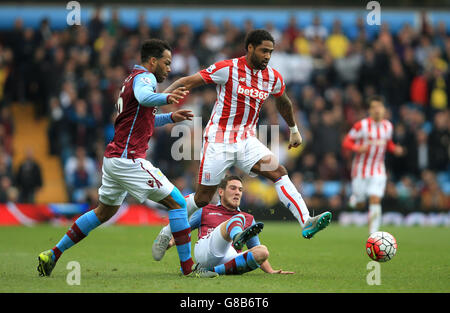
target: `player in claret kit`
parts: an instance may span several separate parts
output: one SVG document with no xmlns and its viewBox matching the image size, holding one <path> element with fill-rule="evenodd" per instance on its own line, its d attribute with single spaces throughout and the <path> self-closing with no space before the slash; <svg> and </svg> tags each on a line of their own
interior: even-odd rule
<svg viewBox="0 0 450 313">
<path fill-rule="evenodd" d="M 271 180 L 274 184 L 280 200 L 294 215 L 302 228 L 302 234 L 304 238 L 311 238 L 319 231 L 325 228 L 331 221 L 331 212 L 326 212 L 314 217 L 310 217 L 308 209 L 301 195 L 291 181 L 285 167 L 279 164 L 274 154 L 256 138 L 256 127 L 264 100 L 270 95 L 275 96 L 277 109 L 286 122 L 290 129 L 290 137 L 288 149 L 297 147 L 303 142 L 295 122 L 292 103 L 285 90 L 285 85 L 280 74 L 268 64 L 274 47 L 274 40 L 270 33 L 264 30 L 254 30 L 248 33 L 245 41 L 246 55 L 235 59 L 220 61 L 193 75 L 181 78 L 176 81 L 166 89 L 166 93 L 181 87 L 191 89 L 206 84 L 216 84 L 217 98 L 209 121 L 205 129 L 198 178 L 198 184 L 196 192 L 186 197 L 187 206 L 189 215 L 210 203 L 219 183 L 230 167 L 235 166 L 239 168 L 249 175 L 261 175 Z M 170 225 L 162 229 L 156 240 L 156 244 L 161 247 L 161 254 L 166 249 L 158 242 L 171 236 Z"/>
<path fill-rule="evenodd" d="M 241 211 L 239 208 L 243 191 L 243 187 L 241 178 L 237 176 L 227 176 L 219 183 L 218 190 L 220 203 L 216 205 L 210 204 L 198 210 L 190 217 L 189 222 L 192 230 L 198 229 L 198 234 L 199 240 L 196 242 L 194 250 L 195 258 L 199 265 L 221 275 L 242 274 L 260 268 L 266 273 L 275 274 L 293 274 L 293 272 L 273 269 L 268 260 L 269 253 L 266 246 L 261 245 L 257 234 L 263 230 L 263 223 L 256 223 L 252 215 Z M 249 248 L 244 252 L 241 251 L 245 244 Z M 175 244 L 173 238 L 169 244 L 169 248 Z"/>
<path fill-rule="evenodd" d="M 351 206 L 357 206 L 360 210 L 364 207 L 368 196 L 369 200 L 369 212 L 368 216 L 369 234 L 378 231 L 382 220 L 382 215 L 381 200 L 384 194 L 386 183 L 385 154 L 386 150 L 397 156 L 404 155 L 404 149 L 392 141 L 393 129 L 392 123 L 384 118 L 386 109 L 383 100 L 380 96 L 373 96 L 367 100 L 369 108 L 369 117 L 363 119 L 355 123 L 344 139 L 342 144 L 343 148 L 354 152 L 351 171 L 352 187 Z"/>
<path fill-rule="evenodd" d="M 84 238 L 94 229 L 111 218 L 117 211 L 128 193 L 142 203 L 147 198 L 164 205 L 168 208 L 169 220 L 173 232 L 183 274 L 198 277 L 214 277 L 218 275 L 200 268 L 194 263 L 191 256 L 190 229 L 186 208 L 186 202 L 178 189 L 155 167 L 145 158 L 149 140 L 153 133 L 155 126 L 159 126 L 169 122 L 176 122 L 192 118 L 192 113 L 188 110 L 181 110 L 173 113 L 163 114 L 155 116 L 158 106 L 177 103 L 189 93 L 185 88 L 177 88 L 169 93 L 156 93 L 157 83 L 161 83 L 169 75 L 171 62 L 171 48 L 166 42 L 156 39 L 152 39 L 143 43 L 141 50 L 141 65 L 135 65 L 131 73 L 125 80 L 116 104 L 118 115 L 115 121 L 115 134 L 113 140 L 107 145 L 104 156 L 102 170 L 102 184 L 99 190 L 99 206 L 79 217 L 53 249 L 42 252 L 38 257 L 38 271 L 41 276 L 49 276 L 62 253 Z"/>
</svg>

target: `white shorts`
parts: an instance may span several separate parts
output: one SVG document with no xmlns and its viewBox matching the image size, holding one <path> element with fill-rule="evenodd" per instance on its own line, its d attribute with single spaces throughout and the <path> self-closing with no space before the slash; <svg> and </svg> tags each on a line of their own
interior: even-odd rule
<svg viewBox="0 0 450 313">
<path fill-rule="evenodd" d="M 360 178 L 356 178 L 358 177 L 352 179 L 352 195 L 354 195 L 358 204 L 365 201 L 367 197 L 374 196 L 380 197 L 381 199 L 384 195 L 386 184 L 386 180 L 387 180 L 386 176 L 372 176 L 374 177 Z"/>
<path fill-rule="evenodd" d="M 274 154 L 270 150 L 255 137 L 250 137 L 245 140 L 235 143 L 224 143 L 204 142 L 200 158 L 199 181 L 202 185 L 217 186 L 224 177 L 225 177 L 227 170 L 233 166 L 235 166 L 251 176 L 257 176 L 250 171 L 254 165 L 265 156 Z"/>
<path fill-rule="evenodd" d="M 102 170 L 102 185 L 99 189 L 99 201 L 107 205 L 121 205 L 127 194 L 128 193 L 141 203 L 145 200 L 148 199 L 158 202 L 168 196 L 172 191 L 174 186 L 159 169 L 154 167 L 150 162 L 144 159 L 107 158 L 104 156 Z"/>
<path fill-rule="evenodd" d="M 198 240 L 195 245 L 194 251 L 194 255 L 197 263 L 199 263 L 202 267 L 207 268 L 211 268 L 221 264 L 223 264 L 231 260 L 237 256 L 243 253 L 238 253 L 232 246 L 231 242 L 226 241 L 222 236 L 219 225 L 211 233 L 204 237 Z"/>
</svg>

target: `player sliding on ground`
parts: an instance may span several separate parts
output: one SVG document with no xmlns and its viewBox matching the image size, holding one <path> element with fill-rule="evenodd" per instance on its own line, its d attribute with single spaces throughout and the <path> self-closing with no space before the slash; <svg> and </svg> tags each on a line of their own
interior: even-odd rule
<svg viewBox="0 0 450 313">
<path fill-rule="evenodd" d="M 252 215 L 241 211 L 239 207 L 243 192 L 242 179 L 237 176 L 227 176 L 219 183 L 218 190 L 220 201 L 218 205 L 208 205 L 197 211 L 191 216 L 189 221 L 192 230 L 199 228 L 198 235 L 199 239 L 195 245 L 194 252 L 195 258 L 199 265 L 221 275 L 242 274 L 260 268 L 266 273 L 275 274 L 293 274 L 293 272 L 273 269 L 268 260 L 269 253 L 267 247 L 261 245 L 257 234 L 263 230 L 263 223 L 256 223 Z M 164 254 L 153 250 L 154 259 L 161 260 Z M 240 252 L 245 244 L 248 248 L 247 252 Z M 175 244 L 173 239 L 170 240 L 169 248 Z"/>
<path fill-rule="evenodd" d="M 329 224 L 331 220 L 331 212 L 326 212 L 314 217 L 310 217 L 309 210 L 301 195 L 289 178 L 286 168 L 279 164 L 274 154 L 256 138 L 256 127 L 264 100 L 271 94 L 275 97 L 277 110 L 290 128 L 290 136 L 288 149 L 298 147 L 302 142 L 302 138 L 295 123 L 292 103 L 285 90 L 285 85 L 280 74 L 268 64 L 274 47 L 274 40 L 270 33 L 264 30 L 254 30 L 248 34 L 245 41 L 246 55 L 235 59 L 220 61 L 193 75 L 181 78 L 167 88 L 166 93 L 181 87 L 191 89 L 206 84 L 217 84 L 217 99 L 209 121 L 205 129 L 196 193 L 189 195 L 186 199 L 189 216 L 201 207 L 208 205 L 217 190 L 217 186 L 230 167 L 235 166 L 252 176 L 258 174 L 269 179 L 274 183 L 279 199 L 290 210 L 302 227 L 302 236 L 309 239 Z M 170 225 L 162 229 L 155 241 L 165 240 L 171 236 Z"/>
<path fill-rule="evenodd" d="M 403 155 L 404 149 L 392 141 L 393 129 L 392 123 L 384 118 L 386 110 L 382 98 L 378 96 L 373 96 L 367 100 L 369 107 L 369 117 L 362 119 L 355 124 L 346 136 L 342 144 L 344 148 L 354 152 L 351 174 L 352 180 L 352 193 L 350 206 L 356 206 L 360 209 L 364 208 L 368 196 L 369 200 L 369 213 L 368 218 L 369 234 L 378 231 L 382 220 L 382 215 L 381 200 L 384 194 L 386 183 L 386 171 L 384 161 L 386 150 L 397 156 Z"/>
<path fill-rule="evenodd" d="M 156 168 L 145 158 L 149 140 L 155 127 L 170 122 L 177 122 L 185 120 L 191 120 L 193 116 L 189 110 L 183 110 L 168 114 L 155 115 L 158 106 L 169 104 L 176 104 L 189 93 L 183 88 L 175 88 L 169 93 L 156 93 L 157 83 L 161 83 L 168 75 L 170 71 L 171 57 L 171 49 L 167 43 L 160 40 L 153 39 L 145 42 L 141 49 L 141 65 L 135 65 L 132 72 L 125 80 L 116 105 L 118 113 L 115 122 L 115 134 L 113 140 L 106 148 L 103 161 L 102 172 L 102 185 L 99 190 L 99 206 L 79 217 L 68 231 L 53 249 L 42 252 L 38 257 L 38 271 L 41 276 L 49 276 L 62 253 L 84 238 L 94 229 L 111 218 L 117 211 L 128 193 L 142 203 L 147 198 L 164 205 L 168 208 L 170 226 L 173 232 L 183 274 L 198 277 L 216 277 L 216 273 L 204 270 L 195 265 L 191 257 L 190 228 L 186 208 L 186 202 L 179 190 Z"/>
</svg>

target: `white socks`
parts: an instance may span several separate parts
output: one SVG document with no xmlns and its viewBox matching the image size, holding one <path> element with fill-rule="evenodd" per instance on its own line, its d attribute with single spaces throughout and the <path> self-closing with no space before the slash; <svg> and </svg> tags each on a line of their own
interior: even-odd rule
<svg viewBox="0 0 450 313">
<path fill-rule="evenodd" d="M 193 213 L 199 209 L 196 204 L 194 200 L 194 193 L 191 193 L 185 198 L 187 206 L 188 220 Z M 171 227 L 170 229 L 170 224 L 167 224 L 162 230 L 163 233 L 168 236 L 172 236 Z"/>
<path fill-rule="evenodd" d="M 368 224 L 369 226 L 369 234 L 371 234 L 374 232 L 378 231 L 381 225 L 382 217 L 382 213 L 381 204 L 369 204 Z"/>
<path fill-rule="evenodd" d="M 301 195 L 290 180 L 288 175 L 284 175 L 275 183 L 275 187 L 278 194 L 280 200 L 292 213 L 296 218 L 300 224 L 302 228 L 310 216 L 309 211 Z"/>
</svg>

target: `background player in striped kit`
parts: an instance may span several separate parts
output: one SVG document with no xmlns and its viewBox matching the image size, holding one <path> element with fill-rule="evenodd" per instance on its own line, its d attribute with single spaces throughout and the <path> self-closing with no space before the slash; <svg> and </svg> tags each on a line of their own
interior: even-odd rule
<svg viewBox="0 0 450 313">
<path fill-rule="evenodd" d="M 280 270 L 274 270 L 268 260 L 269 252 L 266 246 L 261 245 L 257 234 L 262 230 L 263 224 L 255 222 L 254 218 L 251 214 L 241 211 L 239 207 L 243 191 L 243 187 L 241 178 L 237 176 L 227 176 L 219 183 L 218 190 L 220 202 L 216 205 L 210 204 L 198 210 L 190 217 L 189 222 L 192 230 L 198 229 L 198 236 L 199 240 L 196 243 L 194 252 L 196 261 L 202 266 L 215 271 L 221 275 L 242 274 L 260 268 L 265 272 L 271 274 L 294 274 L 294 272 Z M 241 251 L 244 244 L 247 245 L 248 250 L 243 252 Z M 169 248 L 175 244 L 173 239 L 169 243 Z"/>
<path fill-rule="evenodd" d="M 369 234 L 378 231 L 381 224 L 382 218 L 381 200 L 384 194 L 386 183 L 385 154 L 386 150 L 397 156 L 403 155 L 404 151 L 403 147 L 397 145 L 392 141 L 393 129 L 392 123 L 384 118 L 386 109 L 383 100 L 380 96 L 372 96 L 367 102 L 369 109 L 369 117 L 363 119 L 354 124 L 354 125 L 344 139 L 343 144 L 343 148 L 353 151 L 354 155 L 352 163 L 351 175 L 352 179 L 352 194 L 350 202 L 350 206 L 356 206 L 361 209 L 364 208 L 368 196 L 369 199 L 369 215 L 368 213 Z"/>
<path fill-rule="evenodd" d="M 184 86 L 190 89 L 206 84 L 216 84 L 217 98 L 209 121 L 205 129 L 198 179 L 198 186 L 195 194 L 190 194 L 186 199 L 189 216 L 199 208 L 208 205 L 215 194 L 218 185 L 230 167 L 235 166 L 252 176 L 261 175 L 267 178 L 273 182 L 280 200 L 294 215 L 302 227 L 302 236 L 309 239 L 329 224 L 331 220 L 331 212 L 326 212 L 314 217 L 310 217 L 308 208 L 301 195 L 291 181 L 285 167 L 280 165 L 274 154 L 256 138 L 256 127 L 259 117 L 259 113 L 265 99 L 272 94 L 276 99 L 276 107 L 290 129 L 289 149 L 297 147 L 302 143 L 302 138 L 299 132 L 294 118 L 292 102 L 287 95 L 282 77 L 275 69 L 268 65 L 274 46 L 274 40 L 270 33 L 265 30 L 259 29 L 248 33 L 245 41 L 246 55 L 235 59 L 220 61 L 193 75 L 181 78 L 176 81 L 166 89 L 166 93 Z M 166 226 L 160 233 L 154 243 L 161 247 L 161 254 L 165 249 L 161 242 L 166 242 L 170 235 L 170 227 Z"/>
<path fill-rule="evenodd" d="M 41 276 L 49 276 L 63 252 L 70 248 L 86 237 L 93 230 L 111 218 L 117 211 L 128 193 L 141 202 L 148 198 L 167 207 L 169 211 L 169 219 L 173 232 L 183 274 L 200 277 L 214 277 L 218 274 L 203 270 L 194 265 L 191 255 L 190 230 L 186 208 L 186 203 L 180 192 L 167 178 L 161 171 L 145 159 L 148 143 L 153 133 L 155 125 L 161 125 L 171 121 L 173 116 L 167 115 L 155 120 L 156 111 L 158 106 L 169 104 L 176 104 L 189 93 L 183 88 L 178 88 L 169 93 L 156 93 L 157 83 L 161 83 L 168 75 L 171 69 L 171 48 L 164 40 L 152 39 L 143 43 L 141 50 L 141 65 L 135 65 L 131 73 L 125 80 L 117 101 L 116 106 L 118 113 L 114 126 L 115 133 L 113 139 L 106 147 L 103 160 L 102 173 L 102 184 L 99 190 L 99 205 L 94 209 L 80 216 L 61 239 L 54 248 L 40 253 L 38 257 L 38 271 Z M 179 121 L 192 118 L 192 114 L 186 111 L 180 117 Z"/>
</svg>

